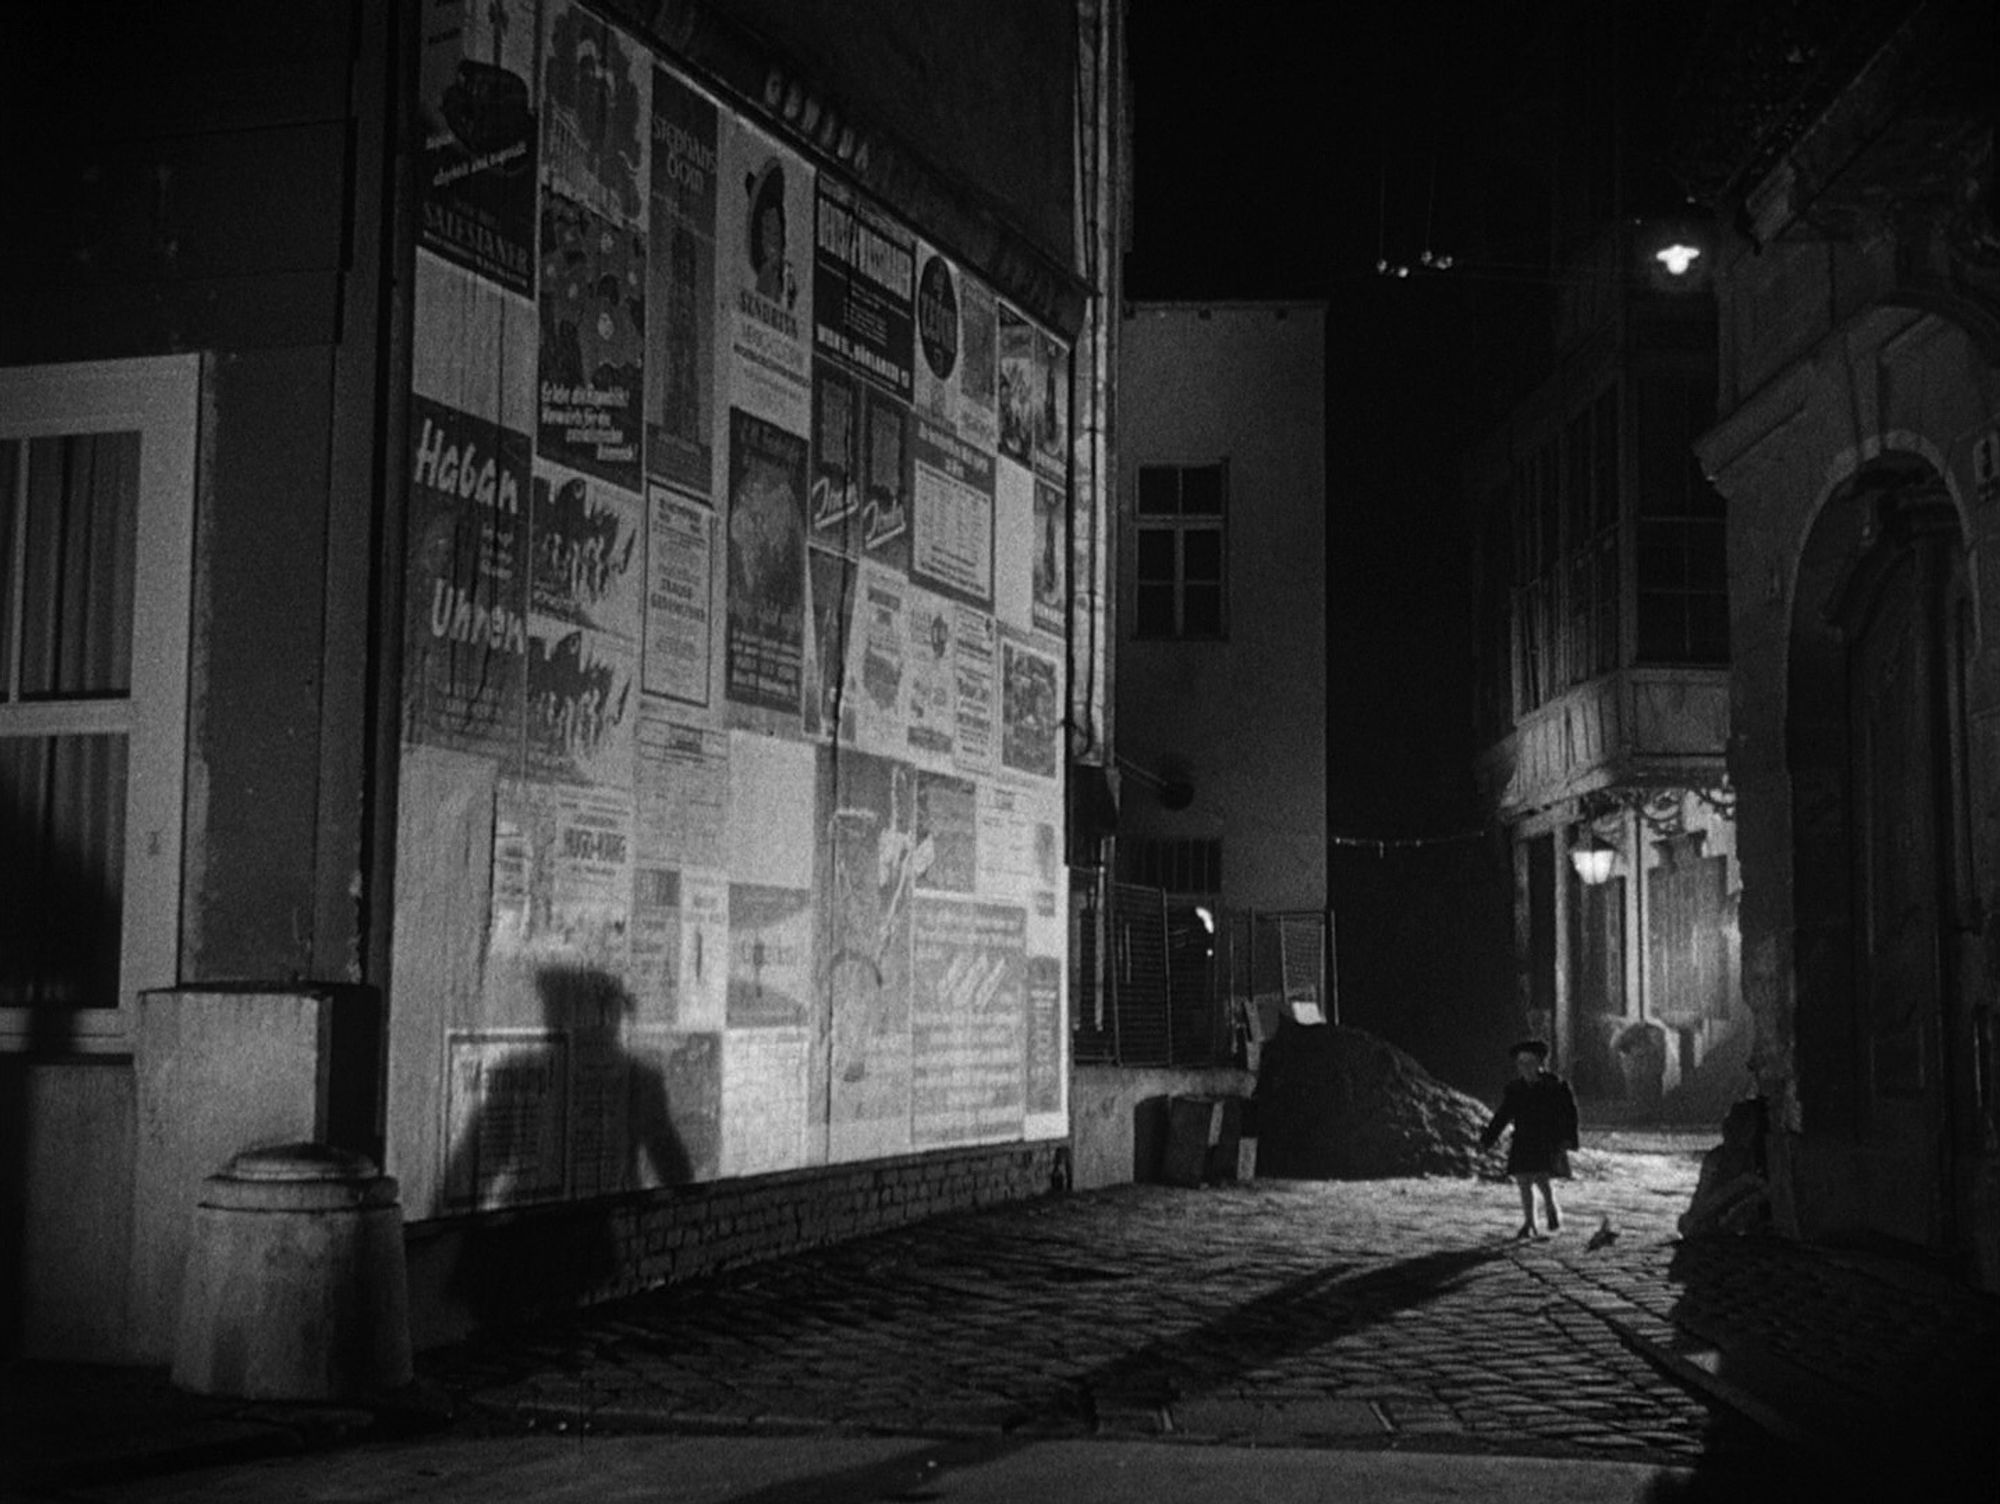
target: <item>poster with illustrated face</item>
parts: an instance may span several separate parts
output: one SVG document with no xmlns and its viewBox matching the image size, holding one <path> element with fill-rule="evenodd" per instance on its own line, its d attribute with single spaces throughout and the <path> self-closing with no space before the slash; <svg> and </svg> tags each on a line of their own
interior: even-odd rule
<svg viewBox="0 0 2000 1504">
<path fill-rule="evenodd" d="M 795 434 L 809 433 L 812 349 L 813 172 L 804 159 L 732 115 L 721 120 L 716 250 L 720 301 L 728 335 L 729 403 Z"/>
<path fill-rule="evenodd" d="M 419 245 L 515 294 L 532 297 L 534 288 L 536 175 L 538 131 L 533 82 L 536 35 L 535 0 L 431 0 L 424 9 L 419 87 L 419 119 L 421 138 Z"/>
</svg>

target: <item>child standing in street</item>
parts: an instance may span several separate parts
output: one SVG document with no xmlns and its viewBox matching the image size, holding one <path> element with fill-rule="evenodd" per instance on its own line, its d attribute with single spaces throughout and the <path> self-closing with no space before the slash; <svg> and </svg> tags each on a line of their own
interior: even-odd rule
<svg viewBox="0 0 2000 1504">
<path fill-rule="evenodd" d="M 1569 1178 L 1568 1152 L 1579 1147 L 1579 1123 L 1576 1099 L 1567 1081 L 1546 1067 L 1548 1044 L 1538 1038 L 1518 1041 L 1511 1049 L 1517 1078 L 1507 1084 L 1499 1108 L 1481 1135 L 1481 1148 L 1490 1148 L 1510 1122 L 1514 1128 L 1505 1167 L 1519 1187 L 1524 1220 L 1516 1236 L 1521 1239 L 1539 1239 L 1535 1215 L 1535 1192 L 1539 1190 L 1551 1234 L 1561 1228 L 1561 1214 L 1552 1186 L 1552 1178 Z"/>
</svg>

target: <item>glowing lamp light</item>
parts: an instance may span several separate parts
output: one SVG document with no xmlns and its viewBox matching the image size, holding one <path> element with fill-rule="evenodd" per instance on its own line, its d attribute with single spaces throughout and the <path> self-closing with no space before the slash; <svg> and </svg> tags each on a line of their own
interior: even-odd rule
<svg viewBox="0 0 2000 1504">
<path fill-rule="evenodd" d="M 1679 277 L 1685 275 L 1702 254 L 1700 248 L 1676 241 L 1656 252 L 1653 259 L 1663 266 L 1669 276 Z"/>
<path fill-rule="evenodd" d="M 1205 906 L 1195 906 L 1194 913 L 1196 917 L 1211 936 L 1215 933 L 1215 923 L 1211 911 Z"/>
<path fill-rule="evenodd" d="M 1588 886 L 1600 886 L 1612 876 L 1617 857 L 1617 849 L 1600 840 L 1593 831 L 1569 853 L 1579 881 Z"/>
</svg>

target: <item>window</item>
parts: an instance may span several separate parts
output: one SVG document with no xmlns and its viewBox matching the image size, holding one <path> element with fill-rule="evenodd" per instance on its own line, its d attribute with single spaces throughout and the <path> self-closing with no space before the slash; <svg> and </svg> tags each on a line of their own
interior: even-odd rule
<svg viewBox="0 0 2000 1504">
<path fill-rule="evenodd" d="M 1226 635 L 1225 574 L 1226 462 L 1203 465 L 1143 465 L 1139 468 L 1134 557 L 1134 636 L 1155 639 L 1220 639 Z"/>
<path fill-rule="evenodd" d="M 1558 437 L 1547 440 L 1516 463 L 1510 481 L 1510 516 L 1514 541 L 1514 662 L 1516 714 L 1524 714 L 1546 703 L 1567 688 L 1616 669 L 1621 662 L 1619 452 L 1618 388 L 1612 385 L 1571 416 Z"/>
<path fill-rule="evenodd" d="M 0 371 L 0 850 L 0 1042 L 46 1048 L 85 1048 L 117 1040 L 137 990 L 176 982 L 186 671 L 198 361 L 178 356 L 167 360 Z"/>
<path fill-rule="evenodd" d="M 1222 887 L 1222 842 L 1218 839 L 1122 837 L 1118 845 L 1120 879 L 1125 882 L 1185 895 L 1218 895 Z"/>
<path fill-rule="evenodd" d="M 1642 485 L 1637 523 L 1636 586 L 1639 661 L 1652 664 L 1720 665 L 1729 657 L 1724 501 L 1701 473 L 1691 448 L 1713 409 L 1705 383 L 1692 379 L 1658 379 L 1647 386 L 1641 400 L 1639 433 Z"/>
</svg>

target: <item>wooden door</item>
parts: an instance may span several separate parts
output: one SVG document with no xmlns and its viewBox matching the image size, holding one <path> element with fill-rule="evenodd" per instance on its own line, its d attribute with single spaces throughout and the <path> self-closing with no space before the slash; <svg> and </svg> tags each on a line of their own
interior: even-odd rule
<svg viewBox="0 0 2000 1504">
<path fill-rule="evenodd" d="M 1942 1060 L 1945 995 L 1942 961 L 1940 830 L 1942 806 L 1937 757 L 1942 712 L 1939 613 L 1932 564 L 1919 547 L 1909 545 L 1886 562 L 1851 631 L 1849 681 L 1855 988 L 1862 1138 L 1879 1172 L 1867 1174 L 1868 1220 L 1888 1234 L 1937 1246 L 1948 1237 L 1947 1092 Z"/>
</svg>

